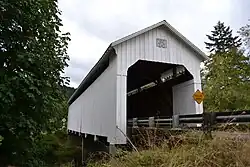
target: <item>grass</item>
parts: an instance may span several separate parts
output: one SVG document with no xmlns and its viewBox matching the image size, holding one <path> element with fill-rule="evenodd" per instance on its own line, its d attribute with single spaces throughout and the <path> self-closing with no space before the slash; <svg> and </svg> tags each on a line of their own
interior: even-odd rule
<svg viewBox="0 0 250 167">
<path fill-rule="evenodd" d="M 108 161 L 104 159 L 97 162 L 90 162 L 87 167 L 250 167 L 250 141 L 238 138 L 218 137 L 214 137 L 213 139 L 209 140 L 204 139 L 200 133 L 194 132 L 175 136 L 174 141 L 170 138 L 166 139 L 162 139 L 161 144 L 153 145 L 151 139 L 146 139 L 146 143 L 139 148 L 139 152 L 118 151 L 118 155 L 114 157 L 110 157 Z"/>
</svg>

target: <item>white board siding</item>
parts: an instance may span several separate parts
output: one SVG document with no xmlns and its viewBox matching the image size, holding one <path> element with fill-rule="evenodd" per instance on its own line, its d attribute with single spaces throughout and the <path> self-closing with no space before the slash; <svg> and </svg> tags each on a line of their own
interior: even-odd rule
<svg viewBox="0 0 250 167">
<path fill-rule="evenodd" d="M 119 52 L 118 57 L 118 69 L 117 74 L 123 75 L 127 75 L 127 69 L 133 64 L 140 59 L 143 60 L 162 62 L 176 64 L 180 64 L 185 66 L 193 76 L 196 81 L 200 79 L 200 61 L 197 55 L 182 42 L 181 42 L 173 35 L 169 33 L 163 28 L 157 28 L 152 30 L 141 35 L 124 42 L 116 46 L 115 47 L 116 52 Z M 156 47 L 156 38 L 162 38 L 167 40 L 167 48 L 160 48 Z"/>
<path fill-rule="evenodd" d="M 112 144 L 126 144 L 126 138 L 123 134 L 127 134 L 127 98 L 127 77 L 125 76 L 118 75 L 117 78 L 117 85 L 120 85 L 118 86 L 117 87 L 117 95 L 118 99 L 117 97 L 116 116 L 116 124 L 117 128 L 115 133 L 115 137 L 113 141 L 112 140 Z"/>
<path fill-rule="evenodd" d="M 180 84 L 173 86 L 172 91 L 173 89 L 173 115 L 176 115 L 199 114 L 203 112 L 203 104 L 199 104 L 194 101 L 192 95 L 193 97 L 193 93 L 198 89 L 201 90 L 201 84 L 194 83 L 194 80 L 190 80 Z"/>
<path fill-rule="evenodd" d="M 70 105 L 68 111 L 68 122 L 67 124 L 68 130 L 72 130 L 78 132 L 82 131 L 81 130 L 81 115 L 80 106 L 76 105 Z"/>
<path fill-rule="evenodd" d="M 202 105 L 197 105 L 193 99 L 192 100 L 192 95 L 197 88 L 201 89 L 200 70 L 200 63 L 201 61 L 198 57 L 195 52 L 188 48 L 184 43 L 179 41 L 175 36 L 168 32 L 163 28 L 156 28 L 133 38 L 129 40 L 123 42 L 114 47 L 116 51 L 118 64 L 117 69 L 117 100 L 116 121 L 116 125 L 126 133 L 126 123 L 127 119 L 126 114 L 126 102 L 127 98 L 126 94 L 127 90 L 127 72 L 128 68 L 139 60 L 143 60 L 159 62 L 184 65 L 187 69 L 193 76 L 192 84 L 185 88 L 185 92 L 182 84 L 173 88 L 174 108 L 174 113 L 184 114 L 199 113 L 203 112 Z M 119 130 L 116 130 L 116 144 L 125 144 L 126 140 L 125 135 L 121 134 Z M 167 48 L 160 48 L 156 47 L 156 38 L 167 39 Z M 185 103 L 182 103 L 184 98 Z"/>
<path fill-rule="evenodd" d="M 78 132 L 90 134 L 104 136 L 108 136 L 108 143 L 115 137 L 116 121 L 116 81 L 117 61 L 116 56 L 111 59 L 108 67 L 75 101 L 71 104 L 69 108 L 68 127 L 69 130 L 73 130 Z"/>
</svg>

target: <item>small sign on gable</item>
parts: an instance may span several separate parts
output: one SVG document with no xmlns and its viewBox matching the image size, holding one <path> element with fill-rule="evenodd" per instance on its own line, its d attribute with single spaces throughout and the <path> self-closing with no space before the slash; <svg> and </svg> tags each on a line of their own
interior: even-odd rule
<svg viewBox="0 0 250 167">
<path fill-rule="evenodd" d="M 157 38 L 156 41 L 156 46 L 160 48 L 167 48 L 167 41 L 168 40 L 164 39 Z"/>
<path fill-rule="evenodd" d="M 199 90 L 198 90 L 193 94 L 193 98 L 198 104 L 202 104 L 201 103 L 204 99 L 204 93 Z"/>
</svg>

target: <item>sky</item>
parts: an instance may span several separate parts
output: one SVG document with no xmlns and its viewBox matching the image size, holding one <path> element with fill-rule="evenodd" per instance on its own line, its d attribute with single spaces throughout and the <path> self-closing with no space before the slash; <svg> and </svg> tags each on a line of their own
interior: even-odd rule
<svg viewBox="0 0 250 167">
<path fill-rule="evenodd" d="M 205 48 L 204 41 L 207 41 L 206 34 L 209 34 L 215 24 L 219 21 L 225 22 L 225 24 L 230 26 L 235 34 L 236 34 L 240 27 L 250 23 L 250 0 L 59 0 L 59 7 L 62 12 L 61 18 L 63 23 L 62 31 L 66 32 L 70 32 L 71 36 L 68 52 L 70 58 L 69 65 L 65 70 L 65 75 L 71 78 L 70 86 L 77 87 L 104 52 L 111 42 L 156 23 L 165 20 L 169 23 L 183 35 L 203 51 L 207 52 Z"/>
</svg>

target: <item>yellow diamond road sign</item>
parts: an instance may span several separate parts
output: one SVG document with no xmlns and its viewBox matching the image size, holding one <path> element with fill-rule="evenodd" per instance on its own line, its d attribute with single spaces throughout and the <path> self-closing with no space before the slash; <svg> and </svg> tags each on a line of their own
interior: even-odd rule
<svg viewBox="0 0 250 167">
<path fill-rule="evenodd" d="M 199 91 L 201 90 L 197 90 L 193 95 L 193 99 L 199 104 L 201 104 L 202 100 L 203 102 L 204 96 L 203 92 Z"/>
</svg>

